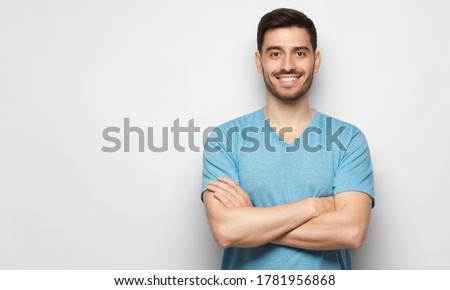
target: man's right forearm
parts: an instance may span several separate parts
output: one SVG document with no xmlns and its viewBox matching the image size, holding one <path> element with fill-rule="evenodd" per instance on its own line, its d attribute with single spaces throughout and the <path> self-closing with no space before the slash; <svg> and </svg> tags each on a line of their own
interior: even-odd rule
<svg viewBox="0 0 450 290">
<path fill-rule="evenodd" d="M 217 243 L 222 247 L 255 247 L 267 243 L 296 228 L 320 214 L 313 199 L 307 199 L 288 204 L 270 207 L 240 207 L 228 208 L 215 198 L 213 193 L 207 190 L 204 194 L 204 199 L 206 211 L 211 230 Z"/>
</svg>

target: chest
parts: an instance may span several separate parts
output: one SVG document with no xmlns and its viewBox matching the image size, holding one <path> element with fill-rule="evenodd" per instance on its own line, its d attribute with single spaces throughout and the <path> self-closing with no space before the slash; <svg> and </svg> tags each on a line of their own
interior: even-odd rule
<svg viewBox="0 0 450 290">
<path fill-rule="evenodd" d="M 260 151 L 241 155 L 238 165 L 239 179 L 242 187 L 249 195 L 252 201 L 255 206 L 270 206 L 292 202 L 310 197 L 327 196 L 332 195 L 333 191 L 333 185 L 336 160 L 331 152 L 314 152 L 316 153 L 302 151 L 296 152 L 264 152 Z"/>
</svg>

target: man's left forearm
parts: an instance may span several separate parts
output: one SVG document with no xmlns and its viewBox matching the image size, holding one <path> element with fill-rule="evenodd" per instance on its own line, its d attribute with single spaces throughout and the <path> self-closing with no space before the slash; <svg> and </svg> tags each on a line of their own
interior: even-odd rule
<svg viewBox="0 0 450 290">
<path fill-rule="evenodd" d="M 366 235 L 370 218 L 371 202 L 371 198 L 365 194 L 360 192 L 349 192 L 335 197 L 344 201 L 344 205 L 338 206 L 336 211 L 327 213 L 314 218 L 297 228 L 281 236 L 272 242 L 276 244 L 311 250 L 325 250 L 349 248 L 356 249 L 362 246 Z"/>
</svg>

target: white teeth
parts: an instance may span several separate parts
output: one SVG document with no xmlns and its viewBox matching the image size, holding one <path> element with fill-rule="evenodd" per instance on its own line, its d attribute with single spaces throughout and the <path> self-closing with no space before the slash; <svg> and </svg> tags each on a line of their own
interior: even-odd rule
<svg viewBox="0 0 450 290">
<path fill-rule="evenodd" d="M 296 77 L 288 77 L 284 78 L 279 78 L 283 81 L 292 81 L 296 80 Z"/>
</svg>

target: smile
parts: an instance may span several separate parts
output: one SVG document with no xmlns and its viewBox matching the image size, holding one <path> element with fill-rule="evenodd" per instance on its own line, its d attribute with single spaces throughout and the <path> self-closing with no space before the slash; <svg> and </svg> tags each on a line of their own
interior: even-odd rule
<svg viewBox="0 0 450 290">
<path fill-rule="evenodd" d="M 300 77 L 301 76 L 288 76 L 284 77 L 276 77 L 280 85 L 280 86 L 289 88 L 295 85 L 296 85 L 297 81 Z"/>
</svg>

